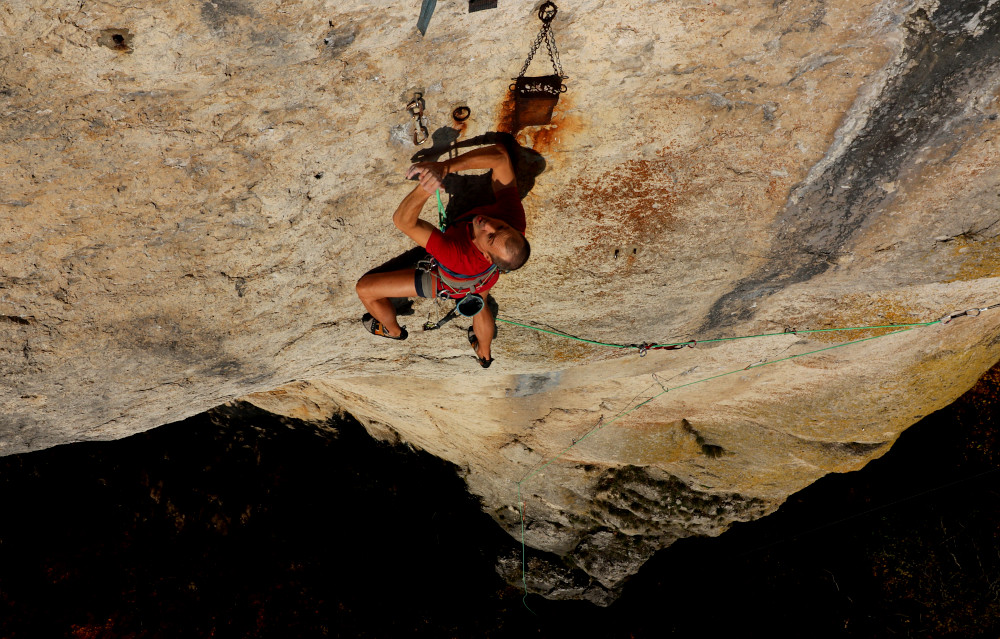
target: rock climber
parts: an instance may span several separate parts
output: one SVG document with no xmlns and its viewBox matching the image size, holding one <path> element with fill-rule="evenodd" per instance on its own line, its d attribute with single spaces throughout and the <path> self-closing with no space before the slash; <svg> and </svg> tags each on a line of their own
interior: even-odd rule
<svg viewBox="0 0 1000 639">
<path fill-rule="evenodd" d="M 356 291 L 367 311 L 362 320 L 364 327 L 373 335 L 400 340 L 408 338 L 406 328 L 399 325 L 391 297 L 439 297 L 465 301 L 471 296 L 479 296 L 468 337 L 481 366 L 486 369 L 492 363 L 491 344 L 496 332 L 495 320 L 488 306 L 484 302 L 486 294 L 497 281 L 500 274 L 520 268 L 530 256 L 530 246 L 525 237 L 526 222 L 509 153 L 502 144 L 475 149 L 441 162 L 418 162 L 408 169 L 406 178 L 419 180 L 419 184 L 402 201 L 393 215 L 393 224 L 429 253 L 432 260 L 415 268 L 367 274 L 357 282 Z M 474 208 L 451 222 L 444 232 L 418 217 L 424 204 L 440 188 L 445 177 L 451 173 L 475 169 L 490 169 L 495 203 Z"/>
</svg>

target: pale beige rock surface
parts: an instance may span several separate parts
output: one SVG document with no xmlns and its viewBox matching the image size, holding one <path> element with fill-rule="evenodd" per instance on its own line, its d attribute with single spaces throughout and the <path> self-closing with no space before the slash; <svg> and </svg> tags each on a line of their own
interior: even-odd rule
<svg viewBox="0 0 1000 639">
<path fill-rule="evenodd" d="M 827 473 L 855 470 L 884 452 L 906 426 L 957 397 L 1000 357 L 1000 310 L 744 371 L 743 367 L 816 350 L 873 333 L 789 335 L 638 354 L 582 344 L 501 323 L 492 369 L 478 369 L 458 322 L 427 334 L 416 329 L 445 310 L 426 300 L 414 303 L 408 342 L 387 344 L 363 334 L 353 284 L 365 271 L 410 248 L 389 217 L 410 185 L 401 178 L 415 152 L 406 101 L 423 91 L 430 131 L 447 140 L 452 107 L 466 103 L 472 111 L 463 140 L 501 129 L 511 118 L 507 89 L 537 31 L 536 4 L 501 0 L 497 9 L 468 14 L 464 1 L 440 0 L 425 38 L 414 29 L 419 3 L 222 0 L 177 3 L 17 0 L 0 6 L 0 169 L 0 405 L 0 453 L 8 454 L 76 441 L 113 438 L 172 422 L 243 395 L 267 409 L 312 419 L 350 411 L 379 436 L 400 439 L 454 462 L 500 524 L 519 536 L 517 483 L 595 427 L 625 412 L 522 482 L 529 546 L 554 554 L 533 556 L 528 585 L 547 594 L 605 601 L 651 552 L 685 535 L 721 533 L 731 522 L 772 512 L 787 496 Z M 953 311 L 1000 302 L 997 136 L 997 7 L 989 3 L 824 1 L 737 3 L 582 0 L 562 3 L 554 27 L 569 85 L 549 125 L 519 131 L 526 167 L 539 170 L 525 199 L 534 258 L 493 289 L 502 316 L 613 343 L 680 341 L 814 328 L 933 321 Z M 631 410 L 663 390 L 732 371 L 737 373 L 670 392 Z M 520 559 L 502 569 L 519 580 Z M 546 73 L 543 53 L 531 70 Z"/>
</svg>

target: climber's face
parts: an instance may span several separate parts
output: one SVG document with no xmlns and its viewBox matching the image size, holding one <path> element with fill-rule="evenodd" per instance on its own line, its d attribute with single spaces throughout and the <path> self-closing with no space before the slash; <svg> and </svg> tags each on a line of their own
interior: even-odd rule
<svg viewBox="0 0 1000 639">
<path fill-rule="evenodd" d="M 474 245 L 487 256 L 494 255 L 506 256 L 509 238 L 513 235 L 519 235 L 515 229 L 502 220 L 478 214 L 472 221 L 472 240 Z"/>
</svg>

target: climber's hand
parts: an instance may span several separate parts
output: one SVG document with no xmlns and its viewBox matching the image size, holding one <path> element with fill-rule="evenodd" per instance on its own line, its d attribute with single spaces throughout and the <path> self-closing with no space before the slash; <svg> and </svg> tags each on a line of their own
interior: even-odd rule
<svg viewBox="0 0 1000 639">
<path fill-rule="evenodd" d="M 426 194 L 432 194 L 437 190 L 441 188 L 442 178 L 434 171 L 431 168 L 414 165 L 407 171 L 407 178 L 419 180 L 420 185 Z"/>
<path fill-rule="evenodd" d="M 437 184 L 427 192 L 432 192 L 436 189 L 440 188 L 441 183 L 449 172 L 447 164 L 443 162 L 420 162 L 414 164 L 408 169 L 406 177 L 409 179 L 415 179 L 419 177 L 422 186 L 426 189 L 425 182 L 425 175 L 431 175 Z"/>
</svg>

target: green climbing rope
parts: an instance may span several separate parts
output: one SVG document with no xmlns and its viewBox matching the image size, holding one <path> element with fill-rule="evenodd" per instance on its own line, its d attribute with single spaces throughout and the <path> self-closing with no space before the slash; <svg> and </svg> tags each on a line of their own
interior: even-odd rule
<svg viewBox="0 0 1000 639">
<path fill-rule="evenodd" d="M 439 229 L 444 233 L 446 226 L 446 215 L 444 207 L 442 201 L 440 193 L 440 189 L 436 189 L 436 195 L 437 203 L 439 214 Z"/>
<path fill-rule="evenodd" d="M 665 388 L 660 392 L 646 399 L 625 411 L 620 413 L 607 422 L 601 421 L 589 431 L 553 456 L 531 470 L 520 480 L 516 482 L 518 505 L 521 521 L 522 565 L 522 582 L 524 589 L 523 605 L 530 611 L 526 601 L 528 595 L 526 561 L 525 518 L 525 504 L 521 490 L 523 484 L 563 456 L 570 450 L 601 429 L 622 419 L 670 391 L 709 381 L 748 370 L 782 362 L 797 358 L 848 346 L 908 331 L 914 328 L 941 323 L 938 321 L 897 326 L 900 329 L 885 334 L 862 338 L 807 352 L 793 355 L 771 361 L 758 363 L 670 388 Z M 817 332 L 835 330 L 860 330 L 864 328 L 889 328 L 887 325 L 877 327 L 855 327 L 844 329 L 816 329 L 808 332 Z M 542 330 L 546 332 L 567 337 L 573 337 L 558 332 Z M 786 333 L 766 334 L 769 335 L 781 335 Z M 738 337 L 728 339 L 742 339 Z M 757 337 L 761 335 L 746 337 Z"/>
<path fill-rule="evenodd" d="M 621 419 L 670 391 L 705 382 L 748 370 L 765 366 L 854 344 L 876 339 L 890 335 L 904 332 L 912 329 L 906 328 L 881 335 L 863 338 L 847 342 L 766 362 L 755 363 L 749 366 L 705 378 L 663 390 L 610 420 L 599 424 L 537 468 L 518 481 L 518 485 L 527 480 L 558 459 L 572 448 L 597 431 Z"/>
<path fill-rule="evenodd" d="M 755 338 L 828 332 L 885 329 L 899 329 L 929 326 L 940 322 L 941 320 L 926 322 L 902 324 L 879 325 L 817 329 L 792 330 L 778 333 L 768 333 L 751 335 L 668 343 L 644 344 L 624 344 L 604 342 L 582 338 L 556 330 L 547 329 L 516 321 L 497 317 L 496 320 L 502 322 L 543 333 L 549 334 L 584 343 L 615 348 L 633 348 L 641 350 L 639 351 L 682 346 L 730 341 Z"/>
<path fill-rule="evenodd" d="M 895 329 L 890 332 L 858 339 L 811 351 L 751 365 L 670 388 L 661 387 L 662 391 L 621 412 L 605 423 L 602 419 L 592 429 L 550 458 L 542 461 L 516 482 L 516 489 L 521 523 L 523 604 L 531 612 L 527 604 L 528 589 L 527 584 L 525 503 L 521 489 L 523 484 L 562 457 L 570 450 L 599 430 L 622 419 L 670 391 L 709 381 L 748 370 L 778 363 L 909 331 L 916 328 L 948 323 L 955 318 L 967 315 L 973 317 L 984 311 L 1000 307 L 1000 302 L 990 306 L 956 312 L 938 320 L 905 324 L 898 324 L 799 330 L 791 329 L 783 332 L 658 344 L 617 344 L 582 338 L 556 330 L 543 328 L 498 317 L 498 321 L 540 332 L 590 344 L 618 348 L 638 348 L 641 355 L 652 348 L 664 348 L 765 337 L 831 332 L 888 329 Z"/>
</svg>

